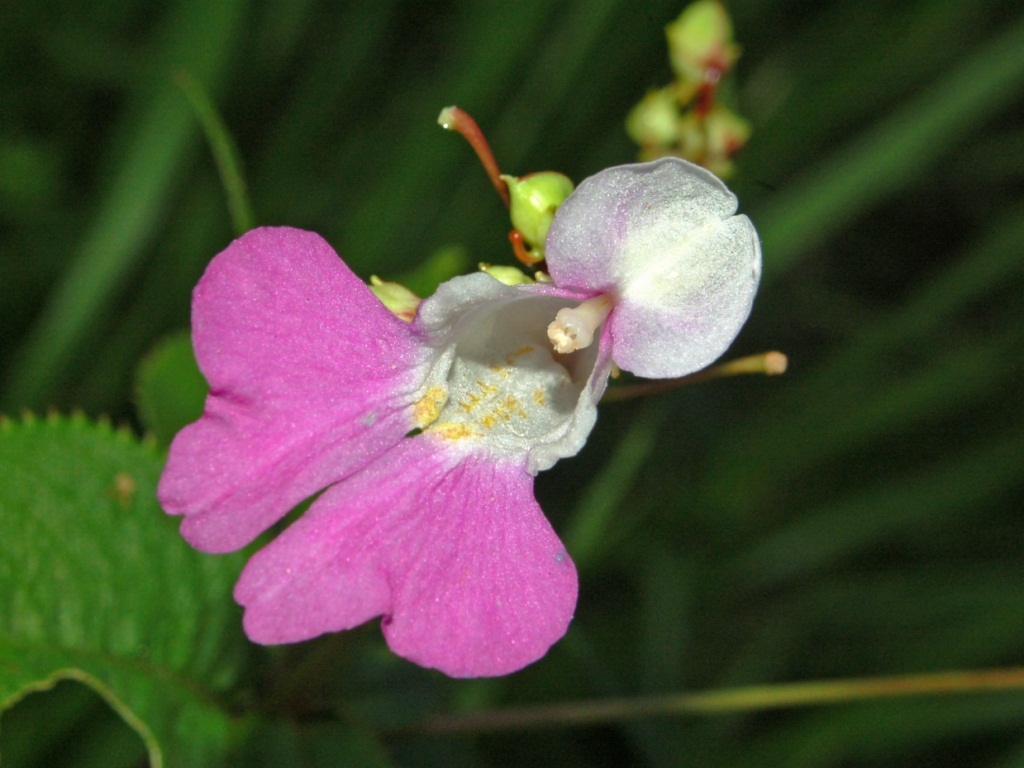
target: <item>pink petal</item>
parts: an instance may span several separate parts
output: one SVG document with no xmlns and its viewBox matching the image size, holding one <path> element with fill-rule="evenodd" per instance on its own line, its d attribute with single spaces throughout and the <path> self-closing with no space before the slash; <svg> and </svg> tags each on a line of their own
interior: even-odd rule
<svg viewBox="0 0 1024 768">
<path fill-rule="evenodd" d="M 399 441 L 412 426 L 411 405 L 430 353 L 417 343 L 408 325 L 391 315 L 318 234 L 288 228 L 260 228 L 240 237 L 212 261 L 193 294 L 193 337 L 197 360 L 212 389 L 202 418 L 179 433 L 171 447 L 169 459 L 157 493 L 168 513 L 185 515 L 182 534 L 197 548 L 217 553 L 245 545 L 307 497 L 365 465 Z"/>
<path fill-rule="evenodd" d="M 575 568 L 533 497 L 532 480 L 521 462 L 497 462 L 428 433 L 406 440 L 375 463 L 329 490 L 291 527 L 251 559 L 236 587 L 235 597 L 246 609 L 244 626 L 251 639 L 263 643 L 292 642 L 355 626 L 384 613 L 383 629 L 391 649 L 412 661 L 457 677 L 505 675 L 538 659 L 565 633 L 576 605 L 577 583 Z"/>
</svg>

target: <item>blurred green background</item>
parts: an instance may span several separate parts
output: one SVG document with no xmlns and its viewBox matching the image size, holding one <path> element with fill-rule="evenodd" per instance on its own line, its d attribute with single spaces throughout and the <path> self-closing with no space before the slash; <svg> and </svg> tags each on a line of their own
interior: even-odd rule
<svg viewBox="0 0 1024 768">
<path fill-rule="evenodd" d="M 506 680 L 457 682 L 389 657 L 375 626 L 297 647 L 254 652 L 239 709 L 286 690 L 284 714 L 239 744 L 238 765 L 362 764 L 432 765 L 745 766 L 1024 766 L 1024 693 L 869 703 L 765 714 L 678 718 L 485 736 L 413 737 L 386 732 L 430 712 L 799 680 L 1024 663 L 1024 409 L 1021 398 L 1024 280 L 1024 9 L 1010 0 L 829 1 L 737 0 L 728 4 L 743 53 L 725 96 L 755 129 L 730 183 L 763 237 L 766 276 L 754 312 L 729 356 L 780 348 L 790 356 L 789 374 L 709 383 L 651 399 L 606 405 L 586 450 L 538 478 L 538 496 L 580 567 L 581 595 L 574 626 L 543 662 Z M 310 0 L 138 2 L 7 2 L 0 11 L 0 412 L 81 410 L 138 426 L 133 390 L 138 363 L 166 334 L 187 329 L 190 291 L 207 263 L 234 235 L 225 195 L 196 116 L 172 75 L 184 70 L 210 93 L 237 145 L 258 222 L 312 228 L 325 236 L 360 276 L 401 277 L 438 250 L 456 246 L 465 266 L 509 260 L 506 214 L 466 144 L 434 123 L 441 106 L 457 103 L 477 117 L 506 173 L 558 169 L 577 180 L 636 155 L 622 124 L 633 103 L 670 79 L 663 29 L 684 3 L 618 0 L 329 3 Z M 52 693 L 27 699 L 4 717 L 5 766 L 143 765 L 142 744 L 94 694 L 65 683 Z M 385 750 L 333 734 L 338 724 L 361 723 Z M 338 744 L 312 757 L 301 744 Z"/>
</svg>

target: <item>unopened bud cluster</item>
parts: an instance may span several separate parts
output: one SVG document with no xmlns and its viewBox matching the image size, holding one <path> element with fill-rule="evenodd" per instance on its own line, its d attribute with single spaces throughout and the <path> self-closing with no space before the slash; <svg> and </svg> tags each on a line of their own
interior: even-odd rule
<svg viewBox="0 0 1024 768">
<path fill-rule="evenodd" d="M 720 0 L 696 0 L 666 29 L 671 64 L 676 78 L 671 84 L 648 93 L 627 117 L 627 131 L 640 148 L 640 160 L 649 160 L 671 155 L 682 157 L 705 167 L 720 176 L 727 176 L 732 171 L 732 158 L 750 136 L 749 124 L 719 101 L 721 81 L 739 58 L 740 48 L 733 40 L 732 22 Z"/>
</svg>

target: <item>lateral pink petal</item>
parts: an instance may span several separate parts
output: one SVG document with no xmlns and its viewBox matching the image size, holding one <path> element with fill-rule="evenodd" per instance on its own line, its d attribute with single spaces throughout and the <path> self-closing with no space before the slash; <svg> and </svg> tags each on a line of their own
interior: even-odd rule
<svg viewBox="0 0 1024 768">
<path fill-rule="evenodd" d="M 456 447 L 429 432 L 403 442 L 377 462 L 326 492 L 301 519 L 250 560 L 235 590 L 235 597 L 246 609 L 244 624 L 251 639 L 263 643 L 292 642 L 352 627 L 383 613 L 383 631 L 392 650 L 414 662 L 460 678 L 508 674 L 537 660 L 567 631 L 578 593 L 574 565 L 533 497 L 531 477 L 520 462 L 494 462 L 484 454 L 457 452 Z"/>
<path fill-rule="evenodd" d="M 289 228 L 260 228 L 240 237 L 210 263 L 193 296 L 193 338 L 198 363 L 212 388 L 202 417 L 176 436 L 157 494 L 168 513 L 185 515 L 181 533 L 197 548 L 218 553 L 244 546 L 307 497 L 355 471 L 397 443 L 412 426 L 411 407 L 429 352 L 418 344 L 407 325 L 392 315 L 317 234 Z"/>
</svg>

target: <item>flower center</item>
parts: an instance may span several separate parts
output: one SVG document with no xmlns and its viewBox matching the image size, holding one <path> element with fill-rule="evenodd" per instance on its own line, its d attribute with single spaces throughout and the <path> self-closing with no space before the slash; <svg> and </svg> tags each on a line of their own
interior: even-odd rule
<svg viewBox="0 0 1024 768">
<path fill-rule="evenodd" d="M 436 390 L 446 396 L 422 405 L 435 419 L 425 430 L 450 441 L 481 440 L 497 453 L 512 456 L 541 450 L 538 465 L 549 466 L 559 457 L 577 452 L 580 440 L 565 438 L 573 429 L 581 393 L 587 386 L 597 358 L 596 345 L 584 354 L 562 358 L 552 349 L 544 332 L 550 317 L 565 308 L 565 299 L 546 296 L 524 298 L 470 312 L 460 324 L 451 358 L 437 373 Z M 587 416 L 586 432 L 593 421 Z"/>
<path fill-rule="evenodd" d="M 547 328 L 547 335 L 556 352 L 565 354 L 589 347 L 593 341 L 595 331 L 605 320 L 613 307 L 612 298 L 605 293 L 584 301 L 576 307 L 561 308 Z"/>
</svg>

